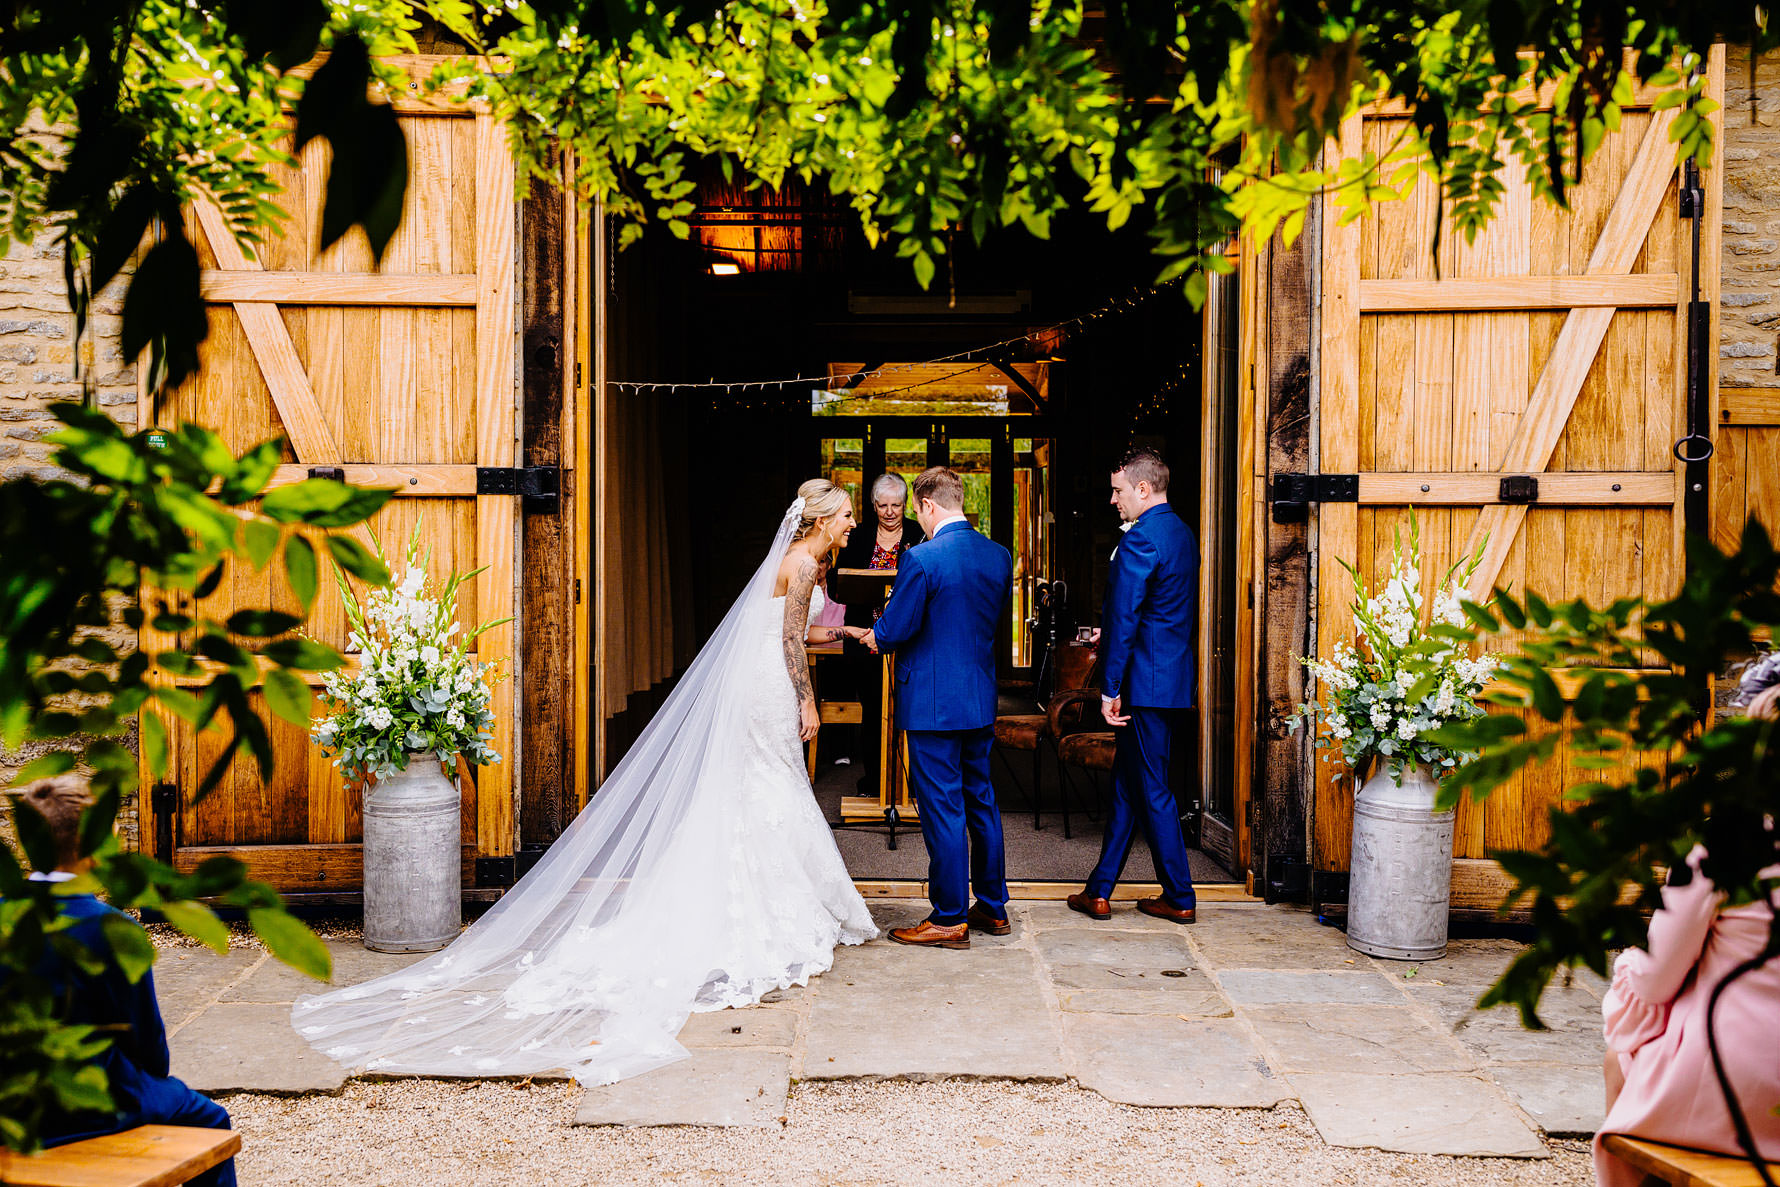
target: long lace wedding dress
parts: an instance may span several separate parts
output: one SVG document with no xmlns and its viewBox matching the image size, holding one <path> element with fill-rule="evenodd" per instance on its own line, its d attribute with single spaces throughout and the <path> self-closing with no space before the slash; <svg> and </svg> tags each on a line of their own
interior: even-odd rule
<svg viewBox="0 0 1780 1187">
<path fill-rule="evenodd" d="M 639 740 L 586 808 L 524 878 L 450 946 L 425 960 L 373 981 L 297 1001 L 292 1024 L 315 1047 L 343 1064 L 375 1071 L 475 1077 L 567 1071 L 584 1084 L 611 1083 L 685 1056 L 675 1037 L 691 1012 L 751 1004 L 772 990 L 804 982 L 831 967 L 835 945 L 861 943 L 877 935 L 870 913 L 854 888 L 811 790 L 798 737 L 799 711 L 781 649 L 786 598 L 772 596 L 778 568 L 803 508 L 793 503 L 762 566 Z"/>
</svg>

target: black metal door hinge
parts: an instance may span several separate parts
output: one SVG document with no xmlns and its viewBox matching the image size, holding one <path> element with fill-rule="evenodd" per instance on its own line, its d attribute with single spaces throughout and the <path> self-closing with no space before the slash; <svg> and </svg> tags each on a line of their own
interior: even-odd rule
<svg viewBox="0 0 1780 1187">
<path fill-rule="evenodd" d="M 154 816 L 155 824 L 153 841 L 155 859 L 171 865 L 175 855 L 179 806 L 179 793 L 177 785 L 170 783 L 158 783 L 151 788 L 150 801 Z"/>
<path fill-rule="evenodd" d="M 476 494 L 481 495 L 516 495 L 521 497 L 524 510 L 532 512 L 554 512 L 560 505 L 561 470 L 559 466 L 534 466 L 530 467 L 477 467 Z"/>
<path fill-rule="evenodd" d="M 507 888 L 513 886 L 517 878 L 516 860 L 512 855 L 504 856 L 480 856 L 474 859 L 474 874 L 476 886 L 480 888 Z"/>
<path fill-rule="evenodd" d="M 1309 503 L 1358 502 L 1358 474 L 1321 474 L 1281 473 L 1273 475 L 1270 485 L 1270 499 L 1273 522 L 1283 524 L 1308 522 Z"/>
<path fill-rule="evenodd" d="M 1539 486 L 1537 477 L 1526 475 L 1511 475 L 1500 478 L 1498 496 L 1499 502 L 1506 504 L 1530 504 L 1536 502 L 1539 496 Z"/>
</svg>

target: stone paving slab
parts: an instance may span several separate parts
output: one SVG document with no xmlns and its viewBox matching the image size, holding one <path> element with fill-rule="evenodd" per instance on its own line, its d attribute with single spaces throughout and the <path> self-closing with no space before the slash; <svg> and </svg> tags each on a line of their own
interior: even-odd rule
<svg viewBox="0 0 1780 1187">
<path fill-rule="evenodd" d="M 1196 970 L 1121 969 L 1097 965 L 1051 965 L 1049 973 L 1063 1011 L 1079 1013 L 1155 1014 L 1226 1017 L 1231 1013 L 1229 1002 L 1205 974 Z"/>
<path fill-rule="evenodd" d="M 334 939 L 324 941 L 332 960 L 332 981 L 321 982 L 275 959 L 268 960 L 221 996 L 223 1002 L 293 1002 L 300 996 L 325 992 L 331 988 L 358 984 L 398 970 L 425 958 L 426 954 L 390 954 L 371 951 L 355 940 Z"/>
<path fill-rule="evenodd" d="M 1349 1003 L 1402 1004 L 1403 998 L 1386 980 L 1370 970 L 1346 972 L 1326 971 L 1248 970 L 1239 969 L 1219 971 L 1217 978 L 1224 992 L 1238 1007 L 1301 1003 Z"/>
<path fill-rule="evenodd" d="M 1481 1077 L 1440 1073 L 1388 1074 L 1349 1072 L 1293 1075 L 1292 1083 L 1323 1139 L 1331 1145 L 1412 1153 L 1539 1158 L 1548 1156 L 1545 1147 L 1500 1089 Z"/>
<path fill-rule="evenodd" d="M 1470 1071 L 1476 1062 L 1464 1047 L 1423 1020 L 1421 1014 L 1407 1005 L 1326 1004 L 1294 1004 L 1247 1008 L 1243 1014 L 1270 1050 L 1275 1065 L 1292 1077 L 1299 1073 L 1337 1073 L 1363 1069 L 1375 1073 Z"/>
<path fill-rule="evenodd" d="M 678 1041 L 689 1048 L 741 1047 L 792 1048 L 797 1032 L 797 1013 L 794 1009 L 766 1006 L 692 1014 L 678 1036 Z"/>
<path fill-rule="evenodd" d="M 1291 1087 L 1273 1073 L 1241 1024 L 1234 1020 L 1188 1020 L 1166 1017 L 1136 1017 L 1124 1015 L 1069 1015 L 1064 1019 L 1065 1041 L 1078 1083 L 1118 1103 L 1154 1107 L 1269 1107 L 1295 1095 Z"/>
<path fill-rule="evenodd" d="M 892 1078 L 927 1080 L 951 1078 L 1064 1079 L 1067 1072 L 1050 1002 L 1042 993 L 1039 967 L 1032 952 L 982 940 L 967 951 L 917 949 L 881 941 L 838 951 L 834 967 L 816 982 L 801 1074 L 805 1079 Z"/>
<path fill-rule="evenodd" d="M 153 970 L 156 991 L 165 1023 L 170 1029 L 176 1028 L 216 1000 L 219 994 L 267 955 L 262 951 L 250 948 L 232 948 L 225 956 L 206 949 L 181 949 L 159 950 Z"/>
<path fill-rule="evenodd" d="M 1190 970 L 1198 967 L 1185 938 L 1177 935 L 1101 930 L 1090 926 L 1086 927 L 1035 931 L 1033 945 L 1043 960 L 1054 966 L 1095 966 L 1125 970 Z"/>
<path fill-rule="evenodd" d="M 1365 958 L 1347 947 L 1344 934 L 1337 929 L 1319 924 L 1308 911 L 1285 907 L 1256 910 L 1251 907 L 1214 904 L 1199 908 L 1199 923 L 1192 928 L 1192 940 L 1205 962 L 1223 968 L 1350 970 L 1363 967 Z"/>
<path fill-rule="evenodd" d="M 1497 1063 L 1489 1066 L 1488 1074 L 1542 1130 L 1549 1134 L 1564 1136 L 1592 1136 L 1604 1121 L 1605 1105 L 1602 1067 L 1599 1062 L 1591 1066 L 1521 1063 Z"/>
<path fill-rule="evenodd" d="M 784 1115 L 789 1088 L 789 1054 L 766 1049 L 692 1049 L 691 1057 L 617 1083 L 588 1089 L 577 1111 L 574 1124 L 641 1127 L 666 1125 L 776 1127 Z"/>
<path fill-rule="evenodd" d="M 219 1003 L 210 1007 L 179 1031 L 172 1043 L 172 1074 L 203 1093 L 250 1091 L 276 1093 L 332 1092 L 340 1089 L 347 1076 L 346 1069 L 312 1048 L 290 1025 L 290 1005 L 274 1003 Z"/>
</svg>

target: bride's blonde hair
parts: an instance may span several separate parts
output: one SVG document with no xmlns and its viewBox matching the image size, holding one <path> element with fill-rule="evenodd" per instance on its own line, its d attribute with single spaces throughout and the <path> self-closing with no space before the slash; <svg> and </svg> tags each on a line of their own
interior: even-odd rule
<svg viewBox="0 0 1780 1187">
<path fill-rule="evenodd" d="M 851 506 L 851 498 L 845 488 L 840 487 L 825 479 L 806 480 L 798 489 L 797 498 L 803 501 L 802 518 L 793 531 L 793 542 L 804 539 L 813 531 L 818 520 L 834 515 Z"/>
</svg>

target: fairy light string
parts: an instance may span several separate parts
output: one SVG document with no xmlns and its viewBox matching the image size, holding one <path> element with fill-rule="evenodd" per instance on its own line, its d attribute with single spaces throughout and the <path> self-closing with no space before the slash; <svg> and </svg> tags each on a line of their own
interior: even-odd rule
<svg viewBox="0 0 1780 1187">
<path fill-rule="evenodd" d="M 1120 297 L 1084 314 L 999 341 L 917 362 L 903 361 L 887 363 L 868 370 L 841 374 L 804 375 L 768 380 L 685 382 L 607 380 L 607 388 L 634 393 L 704 393 L 728 396 L 795 388 L 851 388 L 869 379 L 925 367 L 958 362 L 976 362 L 982 367 L 993 365 L 995 360 L 980 358 L 1016 346 L 1027 346 L 1054 351 L 1073 333 L 1102 320 L 1125 313 L 1180 282 L 1174 281 Z M 899 387 L 851 395 L 836 395 L 823 401 L 824 407 L 860 400 L 877 400 L 937 383 L 956 380 L 956 374 L 922 380 Z"/>
</svg>

